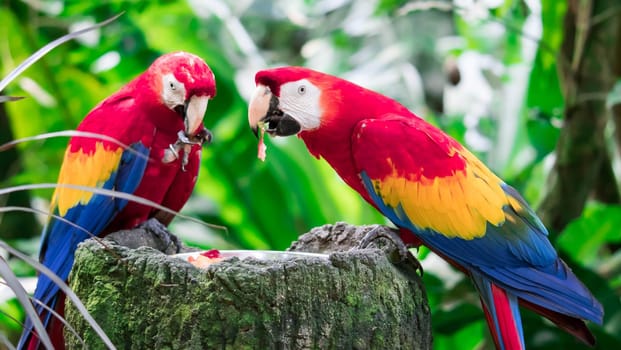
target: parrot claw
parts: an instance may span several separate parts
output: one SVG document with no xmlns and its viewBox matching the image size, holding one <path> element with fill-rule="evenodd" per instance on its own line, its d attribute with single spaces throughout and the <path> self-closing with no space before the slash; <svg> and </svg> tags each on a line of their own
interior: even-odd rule
<svg viewBox="0 0 621 350">
<path fill-rule="evenodd" d="M 389 257 L 392 263 L 405 264 L 414 267 L 415 271 L 422 276 L 424 272 L 422 265 L 410 251 L 406 245 L 401 239 L 397 233 L 396 233 L 391 229 L 378 225 L 368 231 L 362 239 L 356 248 L 359 249 L 363 249 L 367 248 L 377 240 L 382 238 L 387 240 L 392 243 L 392 245 L 395 249 L 390 252 L 396 252 L 398 258 L 393 260 L 392 256 Z"/>
<path fill-rule="evenodd" d="M 158 238 L 163 245 L 164 249 L 158 249 L 167 254 L 172 249 L 172 254 L 179 253 L 182 247 L 182 243 L 180 239 L 175 235 L 170 232 L 158 219 L 154 218 L 150 218 L 150 219 L 137 226 L 137 227 L 145 230 L 150 233 L 154 236 Z"/>
<path fill-rule="evenodd" d="M 209 129 L 205 128 L 202 129 L 204 130 L 202 130 L 195 135 L 194 138 L 196 140 L 202 145 L 206 144 L 210 144 L 213 138 L 213 135 Z"/>
<path fill-rule="evenodd" d="M 162 160 L 165 163 L 169 163 L 180 158 L 180 151 L 183 150 L 183 154 L 181 157 L 182 161 L 181 162 L 182 170 L 186 172 L 186 166 L 189 161 L 189 155 L 193 145 L 198 145 L 202 146 L 205 142 L 210 143 L 213 137 L 212 133 L 206 128 L 202 128 L 204 129 L 192 136 L 188 136 L 185 131 L 181 130 L 177 133 L 178 139 L 174 144 L 170 144 Z"/>
</svg>

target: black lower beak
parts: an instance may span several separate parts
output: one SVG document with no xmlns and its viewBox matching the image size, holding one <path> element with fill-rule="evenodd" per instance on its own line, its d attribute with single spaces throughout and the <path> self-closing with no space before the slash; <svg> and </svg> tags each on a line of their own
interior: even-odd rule
<svg viewBox="0 0 621 350">
<path fill-rule="evenodd" d="M 296 120 L 288 114 L 281 113 L 278 115 L 273 115 L 269 116 L 264 120 L 267 125 L 265 130 L 272 135 L 281 136 L 289 136 L 294 135 L 301 131 L 301 126 L 297 120 Z"/>
<path fill-rule="evenodd" d="M 270 101 L 270 105 L 267 113 L 263 120 L 263 121 L 266 126 L 265 131 L 272 135 L 279 136 L 289 136 L 297 134 L 301 130 L 301 126 L 297 120 L 296 120 L 290 115 L 284 112 L 278 108 L 279 103 L 277 97 L 273 95 Z M 256 136 L 257 134 L 257 130 L 253 130 Z"/>
<path fill-rule="evenodd" d="M 185 120 L 185 117 L 186 105 L 176 105 L 173 109 L 181 118 Z"/>
</svg>

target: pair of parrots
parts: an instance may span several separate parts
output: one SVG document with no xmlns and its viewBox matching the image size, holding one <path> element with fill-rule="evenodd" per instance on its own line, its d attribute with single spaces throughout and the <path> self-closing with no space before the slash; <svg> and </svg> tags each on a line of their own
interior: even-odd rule
<svg viewBox="0 0 621 350">
<path fill-rule="evenodd" d="M 283 67 L 258 72 L 255 79 L 256 89 L 250 101 L 248 118 L 255 135 L 265 132 L 273 136 L 299 135 L 313 156 L 325 159 L 349 186 L 396 225 L 410 242 L 414 238 L 467 274 L 479 292 L 486 317 L 497 348 L 508 350 L 525 348 L 519 306 L 531 308 L 589 345 L 595 341 L 583 320 L 602 324 L 603 308 L 559 257 L 547 238 L 547 231 L 533 211 L 518 193 L 494 174 L 468 150 L 437 128 L 424 121 L 396 101 L 342 79 L 301 67 Z M 52 216 L 43 233 L 40 261 L 63 279 L 68 278 L 77 244 L 92 235 L 100 237 L 117 230 L 133 228 L 151 218 L 158 218 L 166 226 L 172 218 L 147 205 L 77 188 L 73 185 L 120 191 L 142 197 L 178 212 L 188 199 L 197 180 L 202 142 L 209 136 L 202 122 L 208 103 L 216 94 L 215 75 L 201 58 L 183 51 L 160 56 L 146 71 L 94 108 L 78 126 L 78 130 L 101 134 L 117 140 L 73 136 L 67 148 L 52 202 Z M 33 297 L 63 315 L 64 296 L 50 279 L 41 274 Z M 43 306 L 36 304 L 36 308 L 56 347 L 63 348 L 62 324 Z M 41 345 L 28 320 L 18 348 L 36 349 Z"/>
</svg>

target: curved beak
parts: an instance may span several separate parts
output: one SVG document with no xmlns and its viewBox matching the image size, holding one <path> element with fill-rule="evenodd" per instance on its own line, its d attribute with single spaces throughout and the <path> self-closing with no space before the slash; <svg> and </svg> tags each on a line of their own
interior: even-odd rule
<svg viewBox="0 0 621 350">
<path fill-rule="evenodd" d="M 185 130 L 186 134 L 192 136 L 196 134 L 203 120 L 204 115 L 205 115 L 210 97 L 206 95 L 204 96 L 200 96 L 192 95 L 190 99 L 185 102 L 184 111 L 184 118 Z"/>
<path fill-rule="evenodd" d="M 262 128 L 272 136 L 290 136 L 296 134 L 301 130 L 301 126 L 298 121 L 294 119 L 291 115 L 285 113 L 279 108 L 280 102 L 277 96 L 273 94 L 267 85 L 258 84 L 250 100 L 248 111 L 248 118 L 249 124 L 254 134 L 258 137 L 258 128 Z"/>
<path fill-rule="evenodd" d="M 263 127 L 264 122 L 263 121 L 267 115 L 270 108 L 270 103 L 271 99 L 276 97 L 271 93 L 269 88 L 261 84 L 258 84 L 251 97 L 248 108 L 248 118 L 249 124 L 255 136 L 258 137 L 258 130 L 259 126 Z"/>
</svg>

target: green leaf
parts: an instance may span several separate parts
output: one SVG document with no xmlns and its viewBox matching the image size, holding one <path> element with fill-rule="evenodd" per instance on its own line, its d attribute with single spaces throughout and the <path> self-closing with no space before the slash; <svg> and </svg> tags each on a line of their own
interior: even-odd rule
<svg viewBox="0 0 621 350">
<path fill-rule="evenodd" d="M 564 104 L 564 99 L 562 95 L 558 76 L 557 65 L 559 58 L 559 53 L 563 35 L 563 21 L 567 6 L 566 1 L 542 1 L 542 7 L 543 35 L 530 76 L 527 99 L 527 107 L 539 109 L 544 113 L 550 115 L 560 114 Z"/>
<path fill-rule="evenodd" d="M 609 109 L 610 108 L 620 103 L 621 103 L 621 80 L 618 80 L 615 84 L 612 89 L 608 94 L 606 100 L 606 105 Z"/>
<path fill-rule="evenodd" d="M 18 337 L 22 329 L 22 325 L 18 322 L 22 321 L 24 317 L 24 313 L 17 299 L 10 299 L 0 305 L 0 333 L 7 335 L 13 335 L 16 337 Z"/>
<path fill-rule="evenodd" d="M 491 349 L 493 346 L 490 342 L 486 347 L 482 347 L 484 340 L 488 333 L 487 326 L 479 309 L 479 316 L 476 322 L 465 317 L 461 318 L 454 318 L 446 322 L 455 322 L 452 333 L 436 332 L 434 327 L 434 350 L 478 349 L 479 348 Z M 469 314 L 474 311 L 471 307 L 466 307 L 453 310 L 446 313 L 447 318 L 451 316 L 447 314 L 455 314 L 456 317 L 462 312 Z M 467 322 L 465 323 L 458 323 L 460 322 Z"/>
<path fill-rule="evenodd" d="M 531 144 L 535 149 L 537 153 L 535 160 L 535 162 L 539 162 L 547 155 L 554 151 L 560 134 L 560 128 L 556 126 L 551 122 L 551 118 L 537 113 L 538 115 L 527 120 L 526 125 L 528 138 Z"/>
<path fill-rule="evenodd" d="M 463 303 L 447 310 L 440 310 L 433 313 L 433 321 L 434 331 L 438 334 L 452 334 L 457 332 L 461 329 L 473 323 L 480 322 L 483 318 L 483 313 L 481 309 L 471 304 Z"/>
<path fill-rule="evenodd" d="M 621 206 L 617 205 L 609 205 L 597 203 L 590 203 L 585 209 L 582 215 L 567 226 L 558 239 L 558 246 L 566 252 L 575 260 L 579 261 L 585 266 L 591 266 L 602 259 L 600 248 L 607 243 L 616 243 L 621 242 L 621 236 L 618 231 L 621 226 Z"/>
</svg>

